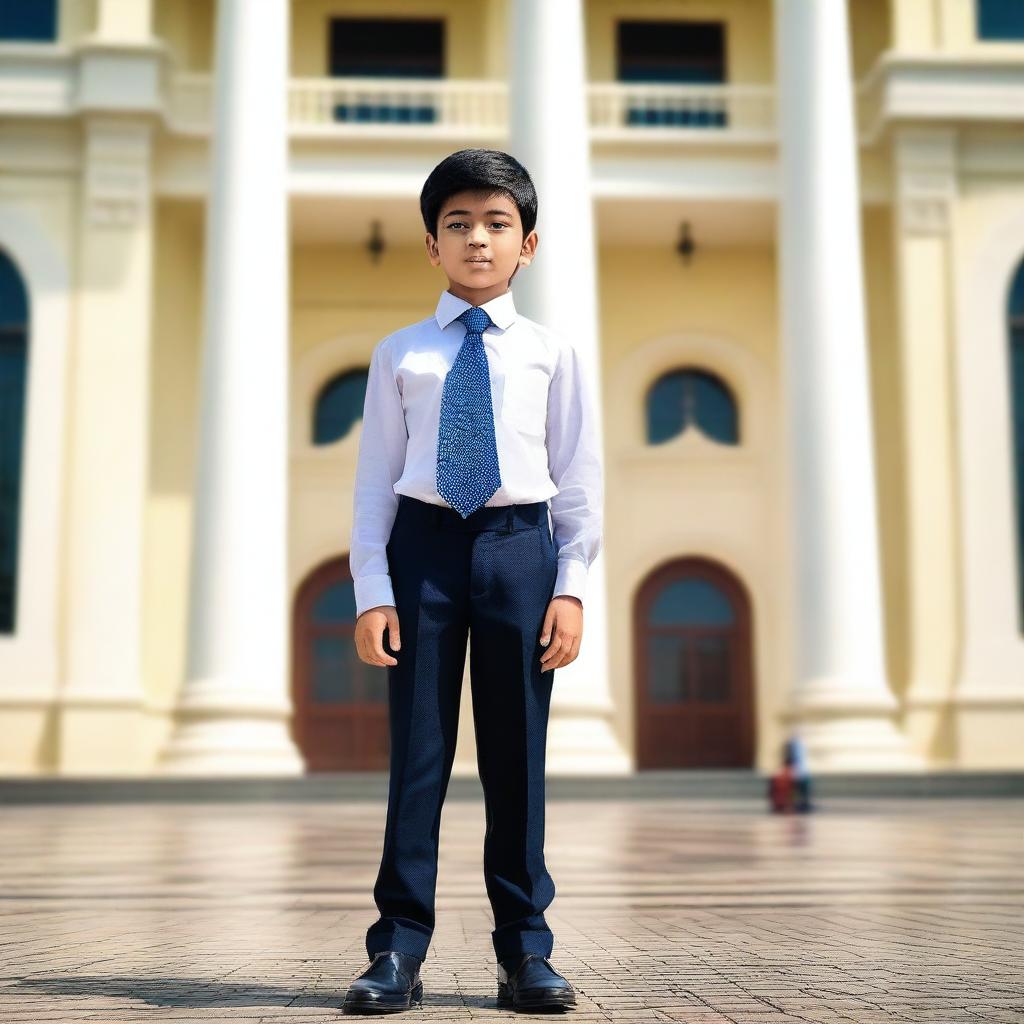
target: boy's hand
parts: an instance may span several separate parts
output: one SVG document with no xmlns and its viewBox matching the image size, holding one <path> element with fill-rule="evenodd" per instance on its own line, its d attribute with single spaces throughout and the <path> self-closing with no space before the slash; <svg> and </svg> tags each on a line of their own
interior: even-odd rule
<svg viewBox="0 0 1024 1024">
<path fill-rule="evenodd" d="M 545 617 L 539 642 L 549 647 L 540 658 L 544 672 L 569 664 L 576 659 L 580 648 L 583 626 L 583 613 L 582 604 L 579 599 L 568 595 L 558 595 L 550 601 Z"/>
<path fill-rule="evenodd" d="M 387 626 L 390 646 L 395 651 L 400 650 L 400 639 L 399 622 L 395 606 L 385 605 L 368 609 L 358 616 L 355 627 L 355 644 L 359 658 L 367 664 L 379 666 L 390 666 L 397 665 L 398 661 L 383 649 L 383 630 Z"/>
</svg>

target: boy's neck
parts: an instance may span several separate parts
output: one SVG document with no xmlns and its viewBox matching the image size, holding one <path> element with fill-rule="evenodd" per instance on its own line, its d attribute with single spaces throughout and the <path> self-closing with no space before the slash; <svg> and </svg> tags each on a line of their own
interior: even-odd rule
<svg viewBox="0 0 1024 1024">
<path fill-rule="evenodd" d="M 460 298 L 474 306 L 479 306 L 510 291 L 510 287 L 506 284 L 497 285 L 487 288 L 468 288 L 453 282 L 449 281 L 448 291 L 456 297 Z"/>
</svg>

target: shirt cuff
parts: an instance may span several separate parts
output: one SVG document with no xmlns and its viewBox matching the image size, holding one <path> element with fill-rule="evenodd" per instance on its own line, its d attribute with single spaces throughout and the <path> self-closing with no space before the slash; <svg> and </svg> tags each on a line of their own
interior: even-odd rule
<svg viewBox="0 0 1024 1024">
<path fill-rule="evenodd" d="M 585 592 L 588 572 L 588 565 L 577 558 L 566 557 L 558 559 L 557 573 L 553 596 L 567 595 L 578 598 L 582 604 Z"/>
<path fill-rule="evenodd" d="M 372 574 L 354 580 L 354 589 L 357 617 L 364 611 L 382 605 L 395 605 L 393 590 L 390 575 L 386 574 Z"/>
</svg>

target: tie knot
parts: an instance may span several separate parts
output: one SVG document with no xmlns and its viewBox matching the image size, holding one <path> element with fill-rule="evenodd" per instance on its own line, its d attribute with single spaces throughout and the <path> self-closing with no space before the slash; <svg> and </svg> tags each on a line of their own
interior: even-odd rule
<svg viewBox="0 0 1024 1024">
<path fill-rule="evenodd" d="M 487 312 L 480 307 L 470 306 L 461 313 L 456 319 L 464 323 L 468 332 L 481 334 L 486 328 L 493 323 Z"/>
</svg>

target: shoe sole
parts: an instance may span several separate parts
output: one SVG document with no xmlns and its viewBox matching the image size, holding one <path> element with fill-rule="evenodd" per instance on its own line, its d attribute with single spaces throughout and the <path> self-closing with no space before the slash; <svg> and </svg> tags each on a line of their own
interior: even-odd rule
<svg viewBox="0 0 1024 1024">
<path fill-rule="evenodd" d="M 423 985 L 420 981 L 407 996 L 399 997 L 401 1001 L 390 1001 L 386 999 L 346 999 L 342 1007 L 343 1012 L 374 1013 L 394 1013 L 422 1006 Z"/>
<path fill-rule="evenodd" d="M 536 995 L 511 996 L 505 986 L 500 985 L 496 1004 L 500 1008 L 510 1008 L 518 1010 L 557 1009 L 574 1009 L 576 1005 L 575 995 L 573 991 L 557 989 L 546 992 L 542 990 Z"/>
</svg>

